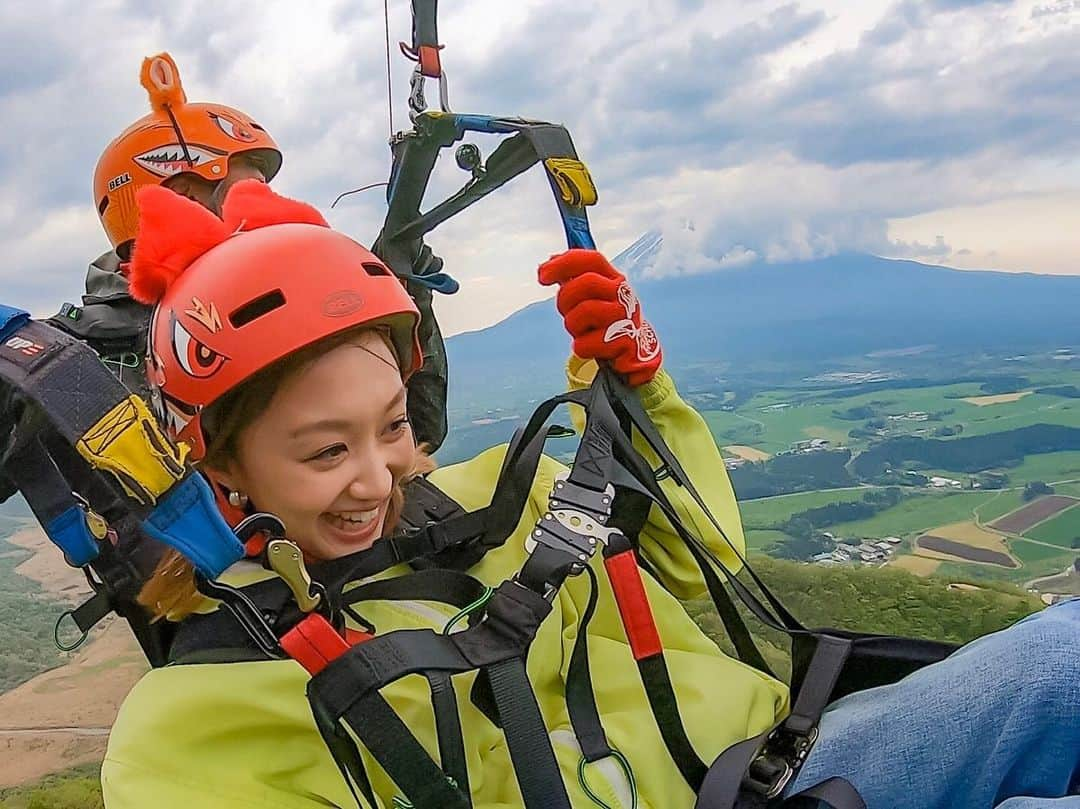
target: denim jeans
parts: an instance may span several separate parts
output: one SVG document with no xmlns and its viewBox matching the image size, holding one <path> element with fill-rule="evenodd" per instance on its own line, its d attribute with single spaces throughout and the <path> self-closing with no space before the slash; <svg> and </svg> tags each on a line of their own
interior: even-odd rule
<svg viewBox="0 0 1080 809">
<path fill-rule="evenodd" d="M 974 641 L 940 663 L 924 668 L 895 684 L 850 695 L 832 704 L 822 718 L 819 739 L 787 795 L 836 775 L 845 778 L 857 788 L 870 809 L 1080 809 L 1080 599 L 1072 599 L 1029 617 L 1009 628 Z"/>
</svg>

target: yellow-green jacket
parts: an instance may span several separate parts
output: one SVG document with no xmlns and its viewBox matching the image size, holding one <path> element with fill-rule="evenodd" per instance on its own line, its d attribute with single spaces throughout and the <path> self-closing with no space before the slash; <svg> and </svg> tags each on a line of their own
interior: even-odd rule
<svg viewBox="0 0 1080 809">
<path fill-rule="evenodd" d="M 147 673 L 127 698 L 114 725 L 101 775 L 107 809 L 206 809 L 350 807 L 356 805 L 315 727 L 305 695 L 306 672 L 293 660 L 171 666 Z M 685 727 L 699 755 L 707 762 L 732 744 L 765 731 L 787 711 L 788 692 L 782 684 L 719 652 L 688 617 L 676 597 L 697 597 L 704 589 L 694 562 L 665 519 L 654 510 L 641 535 L 641 548 L 669 589 L 644 575 Z M 599 605 L 587 630 L 593 686 L 608 741 L 628 758 L 635 778 L 640 809 L 690 809 L 695 800 L 667 752 L 649 708 L 605 573 L 599 570 Z M 528 653 L 528 670 L 574 808 L 596 807 L 578 782 L 579 749 L 570 725 L 564 694 L 566 672 L 589 591 L 587 577 L 578 575 L 565 583 Z M 721 459 L 703 418 L 679 398 L 669 377 L 663 373 L 639 390 L 644 406 L 729 536 L 741 549 L 743 537 L 735 499 Z M 475 809 L 505 809 L 522 806 L 503 734 L 468 700 L 474 673 L 455 677 Z M 545 509 L 560 463 L 543 458 L 522 521 L 504 546 L 490 552 L 469 573 L 493 587 L 512 576 L 525 562 L 524 538 Z M 499 447 L 433 473 L 431 480 L 468 510 L 487 506 L 506 447 Z M 438 757 L 428 686 L 424 679 L 414 675 L 381 691 L 436 761 Z M 382 632 L 402 628 L 443 628 L 453 611 L 428 602 L 365 604 L 365 614 Z M 630 809 L 630 785 L 615 762 L 605 759 L 586 768 L 590 787 L 612 807 Z M 733 569 L 738 561 L 683 490 L 665 481 L 665 490 L 692 529 Z M 401 791 L 365 752 L 365 762 L 382 809 L 390 809 Z M 571 360 L 571 385 L 582 386 L 589 368 Z M 229 572 L 235 582 L 253 575 L 248 562 Z M 384 575 L 400 575 L 406 569 L 397 567 Z"/>
</svg>

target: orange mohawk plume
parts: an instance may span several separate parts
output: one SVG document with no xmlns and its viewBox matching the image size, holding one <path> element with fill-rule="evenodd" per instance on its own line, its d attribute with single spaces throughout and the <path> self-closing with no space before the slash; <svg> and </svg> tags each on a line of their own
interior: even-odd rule
<svg viewBox="0 0 1080 809">
<path fill-rule="evenodd" d="M 152 57 L 148 57 L 143 60 L 140 77 L 141 84 L 148 92 L 152 109 L 157 112 L 169 107 L 177 107 L 186 103 L 186 97 L 175 61 L 166 51 Z"/>
<path fill-rule="evenodd" d="M 276 194 L 267 184 L 255 179 L 241 180 L 230 188 L 223 204 L 223 220 L 230 231 L 242 230 L 249 231 L 270 225 L 288 223 L 301 223 L 329 227 L 328 223 L 318 210 L 306 203 Z"/>
<path fill-rule="evenodd" d="M 228 238 L 231 232 L 222 220 L 197 203 L 161 186 L 144 186 L 136 194 L 139 211 L 139 225 L 129 271 L 129 286 L 132 297 L 141 303 L 152 304 L 161 299 L 169 285 L 195 260 Z"/>
</svg>

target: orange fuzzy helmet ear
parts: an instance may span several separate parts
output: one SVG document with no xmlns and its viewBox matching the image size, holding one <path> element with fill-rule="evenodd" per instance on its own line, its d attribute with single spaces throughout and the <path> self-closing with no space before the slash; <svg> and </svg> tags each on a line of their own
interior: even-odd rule
<svg viewBox="0 0 1080 809">
<path fill-rule="evenodd" d="M 217 216 L 197 203 L 162 186 L 144 186 L 136 195 L 140 213 L 138 230 L 129 271 L 129 286 L 132 297 L 141 303 L 152 304 L 160 300 L 168 287 L 193 261 L 228 238 L 231 231 Z"/>
<path fill-rule="evenodd" d="M 230 231 L 244 230 L 248 231 L 274 224 L 301 223 L 330 227 L 324 217 L 311 205 L 276 194 L 267 184 L 254 179 L 237 182 L 228 192 L 222 207 L 224 222 Z"/>
<path fill-rule="evenodd" d="M 152 108 L 156 113 L 168 107 L 179 107 L 186 103 L 186 97 L 175 61 L 166 51 L 152 57 L 148 57 L 143 60 L 140 77 L 140 82 L 148 92 Z"/>
</svg>

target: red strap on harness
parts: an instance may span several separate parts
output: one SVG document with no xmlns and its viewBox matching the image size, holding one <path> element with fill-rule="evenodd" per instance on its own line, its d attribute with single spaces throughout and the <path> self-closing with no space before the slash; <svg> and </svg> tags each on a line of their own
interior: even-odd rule
<svg viewBox="0 0 1080 809">
<path fill-rule="evenodd" d="M 606 557 L 604 561 L 634 658 L 638 661 L 662 653 L 662 645 L 645 591 L 633 549 Z"/>
<path fill-rule="evenodd" d="M 432 78 L 439 78 L 441 74 L 441 65 L 439 52 L 440 46 L 421 45 L 418 50 L 417 55 L 421 71 L 424 76 Z"/>
<path fill-rule="evenodd" d="M 252 535 L 245 543 L 245 552 L 247 557 L 252 558 L 260 557 L 269 542 L 269 535 L 265 532 L 261 531 Z"/>
<path fill-rule="evenodd" d="M 313 676 L 319 673 L 331 662 L 357 643 L 370 639 L 371 635 L 362 632 L 350 631 L 352 637 L 348 640 L 342 638 L 326 618 L 317 613 L 312 613 L 302 620 L 280 639 L 280 644 L 290 657 L 296 660 Z"/>
</svg>

